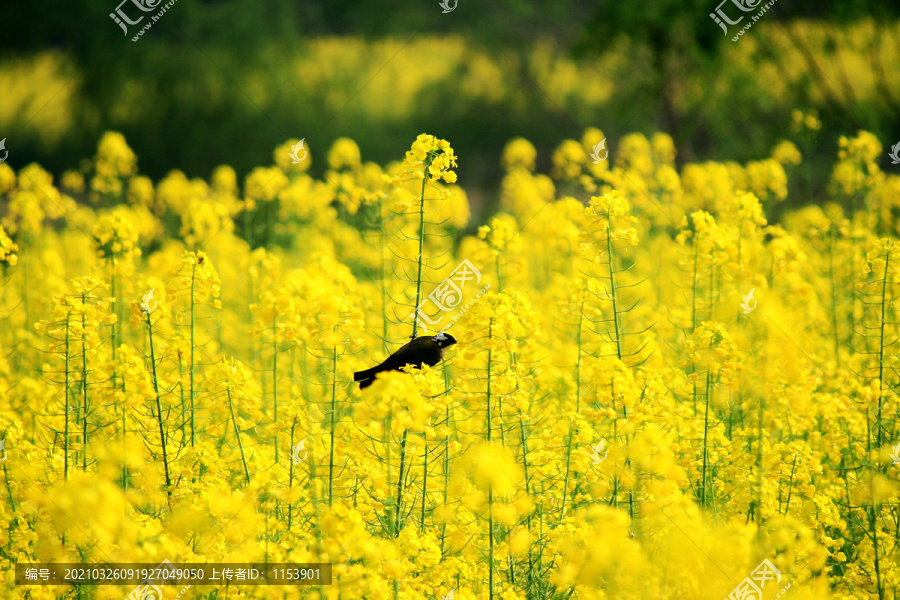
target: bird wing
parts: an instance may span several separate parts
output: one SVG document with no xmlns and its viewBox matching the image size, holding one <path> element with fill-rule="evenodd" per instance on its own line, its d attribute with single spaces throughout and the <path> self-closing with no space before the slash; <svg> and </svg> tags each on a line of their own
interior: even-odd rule
<svg viewBox="0 0 900 600">
<path fill-rule="evenodd" d="M 381 363 L 369 369 L 354 373 L 354 381 L 362 381 L 372 378 L 376 374 L 383 371 L 396 369 L 406 363 L 394 367 L 395 358 L 399 353 L 404 352 L 413 341 L 408 342 Z"/>
<path fill-rule="evenodd" d="M 362 381 L 372 378 L 375 374 L 386 371 L 398 370 L 409 363 L 420 368 L 424 364 L 433 366 L 440 362 L 442 355 L 441 350 L 431 338 L 422 336 L 408 342 L 377 366 L 354 374 L 354 381 Z"/>
<path fill-rule="evenodd" d="M 382 364 L 385 370 L 397 370 L 408 364 L 411 364 L 421 368 L 423 363 L 430 364 L 437 364 L 429 362 L 435 351 L 440 352 L 435 343 L 427 337 L 418 337 L 407 343 L 394 353 Z"/>
</svg>

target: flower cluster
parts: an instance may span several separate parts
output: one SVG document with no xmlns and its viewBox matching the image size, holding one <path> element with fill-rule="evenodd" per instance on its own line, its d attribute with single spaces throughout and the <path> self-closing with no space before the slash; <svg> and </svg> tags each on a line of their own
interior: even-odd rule
<svg viewBox="0 0 900 600">
<path fill-rule="evenodd" d="M 18 256 L 16 253 L 19 249 L 17 243 L 16 245 L 1 226 L 0 228 L 0 263 L 4 271 L 8 268 L 16 265 L 18 261 Z"/>
<path fill-rule="evenodd" d="M 544 156 L 521 137 L 506 144 L 497 211 L 469 228 L 469 196 L 455 182 L 456 158 L 447 141 L 420 135 L 401 164 L 364 163 L 355 142 L 342 137 L 327 151 L 321 178 L 289 158 L 299 139 L 278 147 L 271 163 L 251 169 L 242 186 L 233 167 L 219 166 L 208 180 L 173 171 L 158 181 L 144 177 L 121 135 L 104 135 L 93 163 L 58 182 L 38 165 L 0 169 L 3 210 L 0 232 L 0 436 L 5 440 L 0 471 L 0 560 L 19 564 L 46 561 L 332 563 L 332 586 L 284 589 L 285 598 L 497 598 L 504 600 L 728 597 L 764 558 L 781 573 L 768 598 L 788 588 L 798 599 L 890 598 L 900 579 L 897 555 L 900 406 L 900 246 L 897 241 L 900 178 L 878 171 L 880 142 L 866 131 L 841 141 L 826 201 L 801 208 L 792 177 L 806 139 L 820 124 L 813 114 L 797 113 L 798 131 L 756 161 L 677 162 L 672 137 L 634 133 L 610 142 L 616 153 L 598 164 L 589 157 L 606 137 L 593 127 Z M 412 297 L 457 340 L 434 365 L 381 373 L 362 391 L 353 374 L 379 364 L 410 339 Z M 235 584 L 197 588 L 197 597 L 269 598 L 273 588 Z M 33 585 L 27 593 L 36 598 L 91 595 L 81 587 Z M 126 598 L 132 590 L 106 585 L 97 596 Z M 0 598 L 20 597 L 22 591 L 4 581 Z M 850 192 L 865 202 L 842 203 Z"/>
<path fill-rule="evenodd" d="M 420 134 L 412 145 L 411 150 L 407 151 L 405 159 L 400 168 L 401 173 L 400 180 L 404 181 L 410 179 L 426 179 L 430 182 L 442 180 L 448 183 L 456 183 L 456 173 L 452 169 L 457 166 L 456 157 L 448 141 L 426 134 Z"/>
<path fill-rule="evenodd" d="M 620 191 L 615 190 L 605 195 L 592 197 L 586 210 L 590 223 L 591 230 L 585 234 L 585 247 L 596 247 L 597 257 L 609 251 L 609 244 L 614 244 L 618 247 L 631 246 L 638 244 L 638 232 L 633 225 L 637 222 L 637 218 L 631 215 L 631 207 Z"/>
</svg>

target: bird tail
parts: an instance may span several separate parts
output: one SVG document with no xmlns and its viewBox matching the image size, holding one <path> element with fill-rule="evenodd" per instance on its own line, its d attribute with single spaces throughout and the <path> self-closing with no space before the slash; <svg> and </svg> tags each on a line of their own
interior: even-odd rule
<svg viewBox="0 0 900 600">
<path fill-rule="evenodd" d="M 364 389 L 373 384 L 375 380 L 375 375 L 382 371 L 377 366 L 372 368 L 354 373 L 354 381 L 360 382 L 360 390 Z"/>
<path fill-rule="evenodd" d="M 376 367 L 361 371 L 354 373 L 354 381 L 362 381 L 374 378 L 374 376 L 378 371 Z"/>
</svg>

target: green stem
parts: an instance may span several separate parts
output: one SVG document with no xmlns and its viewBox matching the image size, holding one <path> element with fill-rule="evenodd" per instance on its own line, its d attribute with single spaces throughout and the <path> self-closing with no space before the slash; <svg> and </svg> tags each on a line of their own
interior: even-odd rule
<svg viewBox="0 0 900 600">
<path fill-rule="evenodd" d="M 427 434 L 423 432 L 424 443 L 423 472 L 423 482 L 422 499 L 420 515 L 420 530 L 424 533 L 425 525 L 425 516 L 427 499 L 428 461 L 428 457 L 429 455 Z"/>
<path fill-rule="evenodd" d="M 192 270 L 190 300 L 190 365 L 189 377 L 190 393 L 190 430 L 191 434 L 190 439 L 192 449 L 195 444 L 195 417 L 194 394 L 195 362 L 195 313 L 194 292 L 195 282 L 196 264 L 192 264 Z"/>
<path fill-rule="evenodd" d="M 488 442 L 492 442 L 492 419 L 491 400 L 492 388 L 491 384 L 492 374 L 492 330 L 493 316 L 489 322 L 488 344 L 487 387 L 486 393 L 487 407 L 487 421 L 486 425 L 487 437 Z"/>
<path fill-rule="evenodd" d="M 448 401 L 446 408 L 446 420 L 447 434 L 445 438 L 445 453 L 443 464 L 444 475 L 443 488 L 443 504 L 446 508 L 448 498 L 449 488 L 450 440 L 451 418 L 450 402 Z M 441 530 L 441 560 L 443 560 L 445 549 L 447 519 L 444 519 Z M 447 377 L 446 363 L 444 365 L 445 393 L 449 387 Z"/>
<path fill-rule="evenodd" d="M 560 504 L 559 523 L 562 522 L 568 494 L 568 485 L 571 469 L 571 463 L 572 441 L 574 436 L 570 428 L 566 445 L 566 466 L 563 484 Z M 618 493 L 614 492 L 614 498 Z"/>
<path fill-rule="evenodd" d="M 875 482 L 875 477 L 870 477 L 869 482 L 871 499 L 870 506 L 866 507 L 868 515 L 873 546 L 874 556 L 874 568 L 876 576 L 876 583 L 879 600 L 884 600 L 885 594 L 882 579 L 880 560 L 878 533 L 878 518 L 875 501 L 876 493 L 874 488 Z M 871 427 L 867 427 L 867 452 L 870 456 L 873 453 Z M 880 504 L 878 507 L 880 514 Z"/>
<path fill-rule="evenodd" d="M 381 287 L 382 321 L 382 336 L 383 344 L 387 350 L 388 331 L 387 306 L 387 292 L 386 288 L 387 284 L 385 252 L 385 238 L 383 210 L 383 202 L 380 196 L 377 207 L 378 213 L 378 224 L 380 235 L 380 253 L 381 261 L 380 265 Z"/>
<path fill-rule="evenodd" d="M 69 362 L 70 328 L 69 322 L 70 314 L 67 310 L 66 319 L 65 361 L 65 423 L 64 446 L 64 479 L 68 480 L 69 466 L 70 409 L 69 402 L 70 395 Z"/>
<path fill-rule="evenodd" d="M 836 283 L 834 273 L 834 250 L 835 236 L 834 227 L 832 227 L 828 248 L 829 252 L 829 276 L 831 296 L 831 306 L 834 350 L 834 354 L 838 369 L 841 369 L 840 352 L 839 329 L 837 311 Z"/>
<path fill-rule="evenodd" d="M 488 517 L 489 531 L 489 599 L 493 600 L 494 596 L 494 582 L 495 576 L 494 553 L 494 531 L 493 508 L 493 485 L 489 483 L 488 495 L 489 513 Z M 488 356 L 487 389 L 487 437 L 489 444 L 492 440 L 492 424 L 491 395 L 492 391 L 491 387 L 492 371 L 492 331 L 493 317 L 489 322 L 488 345 L 489 343 Z"/>
<path fill-rule="evenodd" d="M 117 357 L 117 349 L 118 341 L 117 327 L 121 321 L 118 317 L 118 304 L 116 296 L 116 281 L 115 272 L 113 271 L 111 278 L 111 294 L 113 299 L 112 308 L 117 317 L 116 322 L 111 324 L 112 350 L 112 360 L 114 365 L 115 365 Z M 112 375 L 112 386 L 115 390 L 117 387 L 117 368 L 114 366 Z"/>
<path fill-rule="evenodd" d="M 289 488 L 293 488 L 294 478 L 294 461 L 291 459 L 289 470 Z M 291 433 L 291 447 L 293 450 L 295 443 L 295 430 L 297 421 L 297 417 L 295 416 L 292 426 Z M 292 514 L 293 502 L 288 505 L 288 530 L 291 530 L 292 520 Z"/>
<path fill-rule="evenodd" d="M 876 432 L 876 447 L 881 448 L 884 444 L 883 436 L 884 430 L 882 418 L 884 399 L 884 377 L 885 355 L 885 321 L 886 305 L 888 301 L 887 294 L 888 281 L 890 260 L 891 256 L 889 249 L 885 255 L 880 321 L 879 344 L 878 358 L 879 360 L 879 386 L 878 409 Z"/>
<path fill-rule="evenodd" d="M 276 340 L 275 342 L 277 315 L 273 317 L 272 332 L 273 330 L 273 392 L 274 414 L 274 422 L 276 426 L 274 435 L 275 449 L 275 462 L 278 463 L 279 454 L 278 435 L 278 411 L 277 388 L 277 358 L 278 348 Z"/>
<path fill-rule="evenodd" d="M 706 387 L 706 392 L 705 396 L 706 402 L 704 420 L 704 433 L 702 453 L 702 471 L 700 497 L 700 502 L 702 507 L 706 508 L 707 471 L 708 463 L 708 442 L 709 420 L 709 414 L 710 398 L 712 391 L 710 380 L 710 372 L 707 370 Z"/>
<path fill-rule="evenodd" d="M 796 453 L 793 461 L 792 468 L 789 483 L 789 489 L 785 505 L 784 515 L 788 515 L 789 506 L 791 498 L 792 492 L 793 480 L 797 459 Z"/>
<path fill-rule="evenodd" d="M 695 331 L 697 327 L 697 296 L 698 278 L 697 274 L 699 249 L 699 239 L 695 243 L 695 249 L 693 273 L 692 288 L 692 313 L 691 332 Z"/>
<path fill-rule="evenodd" d="M 522 448 L 522 459 L 526 492 L 527 495 L 531 496 L 531 489 L 527 458 L 528 451 L 527 442 L 524 425 L 524 421 L 521 417 L 519 420 L 520 430 L 520 436 Z M 529 565 L 528 576 L 528 589 L 531 590 L 531 580 L 534 567 L 533 554 L 529 545 L 528 554 Z M 533 524 L 532 526 L 533 512 L 527 517 L 527 527 L 529 536 L 529 540 L 532 539 Z M 542 502 L 547 501 L 542 496 Z"/>
<path fill-rule="evenodd" d="M 86 318 L 84 313 L 82 313 L 82 330 L 81 334 L 82 346 L 82 382 L 83 404 L 82 427 L 83 450 L 82 451 L 82 469 L 86 472 L 88 445 L 88 387 L 86 357 L 87 348 L 86 341 Z M 85 303 L 86 299 L 82 294 L 82 302 Z"/>
<path fill-rule="evenodd" d="M 576 376 L 575 380 L 576 388 L 576 414 L 580 414 L 580 392 L 581 380 L 580 376 L 581 372 L 582 350 L 582 333 L 584 314 L 584 304 L 586 291 L 583 288 L 581 301 L 579 309 L 579 318 L 576 337 L 576 350 L 577 354 L 576 363 Z"/>
<path fill-rule="evenodd" d="M 489 516 L 488 520 L 489 524 L 489 599 L 493 600 L 494 596 L 495 570 L 495 548 L 494 531 L 493 508 L 494 495 L 493 494 L 493 485 L 491 482 L 489 489 L 488 501 L 489 505 Z"/>
<path fill-rule="evenodd" d="M 762 541 L 763 532 L 762 523 L 762 507 L 763 485 L 763 442 L 765 398 L 767 391 L 764 387 L 763 392 L 759 399 L 757 412 L 758 414 L 758 439 L 756 451 L 757 483 L 756 511 L 757 525 L 757 537 L 758 543 Z"/>
<path fill-rule="evenodd" d="M 430 156 L 425 163 L 423 177 L 423 182 L 421 194 L 420 219 L 419 230 L 420 228 L 418 263 L 417 288 L 411 339 L 417 337 L 417 328 L 418 312 L 421 295 L 422 280 L 424 259 L 425 227 L 425 193 L 429 175 L 428 168 L 431 162 Z"/>
<path fill-rule="evenodd" d="M 329 462 L 328 497 L 328 505 L 332 507 L 333 495 L 334 467 L 335 441 L 335 424 L 336 402 L 336 370 L 337 346 L 335 345 L 333 349 L 332 382 L 331 408 L 330 413 L 330 439 Z"/>
<path fill-rule="evenodd" d="M 395 537 L 399 537 L 400 529 L 400 521 L 404 475 L 408 430 L 404 430 L 401 446 L 400 469 L 397 483 L 396 496 L 395 517 L 394 519 Z"/>
<path fill-rule="evenodd" d="M 614 328 L 616 336 L 616 344 L 617 356 L 621 361 L 622 357 L 622 345 L 621 334 L 619 324 L 619 313 L 617 309 L 617 290 L 614 277 L 615 273 L 613 263 L 613 256 L 611 242 L 610 222 L 611 216 L 607 211 L 607 233 L 606 231 L 607 245 L 608 261 L 613 311 Z"/>
<path fill-rule="evenodd" d="M 246 460 L 239 429 L 237 423 L 230 391 L 230 388 L 226 388 L 227 397 L 234 430 L 237 439 L 247 483 L 250 484 L 250 475 Z"/>
<path fill-rule="evenodd" d="M 152 377 L 156 402 L 156 410 L 158 420 L 166 483 L 167 497 L 170 510 L 171 508 L 171 479 L 169 470 L 165 434 L 161 409 L 161 405 L 157 373 L 151 316 L 149 311 L 146 316 L 149 335 L 151 358 Z"/>
<path fill-rule="evenodd" d="M 127 407 L 123 402 L 122 409 L 122 429 L 121 438 L 123 457 L 125 454 L 126 449 L 127 415 Z M 127 490 L 127 480 L 128 474 L 127 465 L 123 460 L 122 467 L 122 482 L 121 486 L 123 490 Z M 122 388 L 123 393 L 127 393 L 127 385 L 125 377 L 123 375 Z"/>
</svg>

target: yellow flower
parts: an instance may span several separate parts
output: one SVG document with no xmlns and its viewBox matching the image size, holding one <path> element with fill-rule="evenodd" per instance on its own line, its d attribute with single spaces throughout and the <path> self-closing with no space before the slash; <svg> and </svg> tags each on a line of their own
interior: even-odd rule
<svg viewBox="0 0 900 600">
<path fill-rule="evenodd" d="M 417 137 L 400 168 L 400 175 L 397 181 L 406 181 L 412 179 L 426 179 L 432 183 L 442 180 L 448 183 L 454 183 L 456 179 L 456 173 L 450 169 L 457 167 L 456 157 L 449 142 L 424 133 Z"/>
<path fill-rule="evenodd" d="M 505 169 L 510 171 L 517 167 L 522 167 L 528 171 L 534 171 L 537 152 L 532 144 L 527 140 L 523 138 L 514 138 L 508 142 L 504 148 L 502 158 L 502 164 Z"/>
<path fill-rule="evenodd" d="M 657 132 L 651 138 L 651 148 L 654 159 L 657 164 L 662 165 L 675 166 L 676 150 L 673 139 L 668 134 Z"/>
<path fill-rule="evenodd" d="M 877 163 L 882 151 L 882 145 L 874 135 L 865 131 L 859 131 L 857 137 L 853 138 L 841 136 L 839 140 L 839 162 L 834 166 L 829 187 L 832 192 L 841 192 L 849 197 L 868 188 L 875 187 L 884 176 Z"/>
<path fill-rule="evenodd" d="M 81 194 L 85 188 L 85 183 L 83 174 L 76 170 L 68 170 L 62 174 L 61 184 L 64 189 L 75 194 Z"/>
<path fill-rule="evenodd" d="M 154 189 L 152 181 L 150 178 L 142 176 L 136 176 L 129 181 L 128 192 L 127 196 L 129 203 L 150 208 L 154 206 Z"/>
<path fill-rule="evenodd" d="M 262 167 L 257 167 L 248 174 L 245 181 L 245 196 L 249 199 L 257 200 L 265 202 L 270 202 L 275 199 L 278 195 L 288 184 L 288 179 L 281 168 L 275 167 L 268 168 Z"/>
<path fill-rule="evenodd" d="M 772 157 L 777 161 L 783 165 L 788 164 L 800 164 L 802 158 L 800 153 L 796 146 L 791 141 L 783 140 L 775 146 L 772 152 Z"/>
<path fill-rule="evenodd" d="M 308 142 L 305 138 L 302 140 L 296 138 L 292 138 L 276 148 L 273 153 L 274 162 L 278 169 L 284 174 L 297 174 L 306 172 L 311 167 L 312 161 L 312 157 Z M 302 148 L 300 143 L 302 141 Z"/>
<path fill-rule="evenodd" d="M 117 132 L 105 132 L 99 143 L 97 153 L 94 159 L 94 176 L 91 180 L 92 200 L 96 202 L 103 198 L 121 198 L 124 191 L 123 181 L 137 173 L 137 157 L 127 144 L 123 135 Z"/>
<path fill-rule="evenodd" d="M 359 168 L 361 164 L 360 151 L 356 143 L 350 138 L 343 137 L 336 140 L 328 151 L 327 160 L 330 169 L 336 170 L 347 169 L 353 170 Z"/>
<path fill-rule="evenodd" d="M 179 234 L 184 238 L 186 243 L 189 247 L 194 248 L 206 243 L 215 236 L 224 231 L 230 232 L 234 230 L 234 224 L 228 208 L 224 203 L 202 197 L 194 197 L 189 201 L 188 209 L 182 217 L 182 222 Z"/>
<path fill-rule="evenodd" d="M 6 233 L 2 226 L 0 226 L 0 264 L 4 270 L 7 268 L 15 266 L 18 261 L 18 256 L 15 251 L 18 251 L 18 247 Z"/>
<path fill-rule="evenodd" d="M 464 460 L 464 471 L 476 488 L 486 494 L 490 490 L 498 497 L 504 497 L 513 494 L 521 483 L 523 477 L 520 465 L 516 461 L 509 449 L 497 443 L 482 442 L 468 452 Z"/>
<path fill-rule="evenodd" d="M 581 173 L 583 167 L 587 165 L 588 161 L 588 155 L 581 143 L 574 140 L 564 140 L 554 151 L 552 157 L 553 168 L 551 172 L 555 179 L 570 180 L 577 178 Z"/>
<path fill-rule="evenodd" d="M 512 251 L 518 249 L 518 228 L 514 218 L 510 215 L 502 214 L 492 218 L 489 225 L 481 226 L 478 231 L 478 237 L 486 242 L 495 255 L 512 244 L 509 250 Z"/>
<path fill-rule="evenodd" d="M 750 191 L 765 202 L 770 198 L 776 201 L 784 200 L 787 196 L 787 176 L 781 163 L 773 158 L 760 161 L 753 161 L 747 164 L 746 171 L 749 181 Z"/>
<path fill-rule="evenodd" d="M 690 366 L 700 371 L 708 371 L 715 381 L 730 382 L 732 377 L 739 366 L 739 354 L 736 346 L 727 331 L 724 324 L 716 322 L 704 322 L 693 332 L 690 338 L 685 341 L 684 351 L 687 356 L 682 362 L 682 367 Z"/>
<path fill-rule="evenodd" d="M 121 206 L 112 211 L 102 215 L 94 228 L 92 234 L 98 246 L 97 255 L 105 260 L 111 261 L 114 265 L 118 265 L 120 261 L 128 263 L 141 254 L 141 249 L 137 247 L 138 235 L 133 223 Z"/>
<path fill-rule="evenodd" d="M 16 175 L 12 168 L 5 162 L 0 164 L 0 194 L 6 194 L 14 188 L 16 184 Z"/>
<path fill-rule="evenodd" d="M 815 109 L 811 109 L 807 114 L 797 109 L 791 111 L 792 121 L 792 130 L 798 131 L 805 127 L 806 128 L 812 131 L 818 131 L 821 127 L 821 122 L 818 118 L 818 114 Z"/>
<path fill-rule="evenodd" d="M 191 185 L 184 173 L 178 170 L 173 170 L 166 175 L 157 185 L 157 194 L 159 202 L 163 208 L 167 208 L 180 215 L 186 211 L 193 192 Z"/>
<path fill-rule="evenodd" d="M 632 226 L 638 220 L 630 214 L 630 205 L 621 192 L 614 190 L 602 196 L 596 196 L 591 198 L 589 206 L 585 209 L 586 215 L 590 218 L 589 230 L 582 235 L 582 246 L 585 250 L 593 248 L 595 252 L 595 258 L 599 258 L 609 251 L 608 242 L 615 242 L 614 247 L 619 248 L 638 244 L 638 237 L 637 230 Z"/>
</svg>

